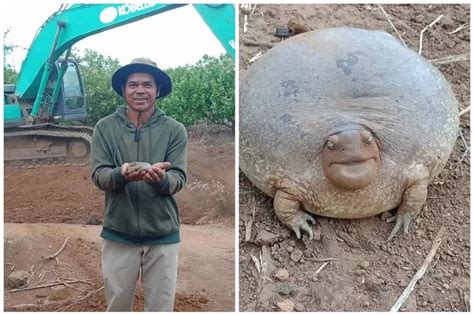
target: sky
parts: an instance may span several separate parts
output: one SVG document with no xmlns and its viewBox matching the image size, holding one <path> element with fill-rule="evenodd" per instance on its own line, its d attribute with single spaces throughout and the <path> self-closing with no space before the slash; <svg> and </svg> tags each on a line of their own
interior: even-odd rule
<svg viewBox="0 0 474 315">
<path fill-rule="evenodd" d="M 118 59 L 122 65 L 129 63 L 134 57 L 148 57 L 155 61 L 160 68 L 166 69 L 196 63 L 204 54 L 215 56 L 225 54 L 225 50 L 191 4 L 186 6 L 149 17 L 142 20 L 100 33 L 84 39 L 76 43 L 74 47 L 82 51 L 87 48 L 94 50 L 106 56 Z M 8 44 L 18 46 L 6 61 L 14 66 L 18 72 L 29 47 L 38 29 L 49 16 L 59 8 L 60 2 L 31 2 L 27 4 L 9 1 L 2 1 L 2 37 L 4 31 L 10 29 L 4 41 Z"/>
</svg>

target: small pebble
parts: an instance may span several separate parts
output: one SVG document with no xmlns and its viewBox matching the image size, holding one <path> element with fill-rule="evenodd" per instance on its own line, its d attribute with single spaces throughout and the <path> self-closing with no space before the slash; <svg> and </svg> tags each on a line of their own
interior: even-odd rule
<svg viewBox="0 0 474 315">
<path fill-rule="evenodd" d="M 286 249 L 287 252 L 290 253 L 293 251 L 294 247 L 292 246 L 287 246 Z"/>
<path fill-rule="evenodd" d="M 290 257 L 292 261 L 297 262 L 302 258 L 303 254 L 303 252 L 302 251 L 298 249 L 294 249 L 292 252 Z"/>
<path fill-rule="evenodd" d="M 278 269 L 274 276 L 277 279 L 281 281 L 285 281 L 288 280 L 289 276 L 289 274 L 288 270 L 284 268 L 279 268 L 281 269 Z"/>
<path fill-rule="evenodd" d="M 363 306 L 367 308 L 368 306 L 369 308 L 370 304 L 368 301 L 364 301 L 363 304 Z"/>
<path fill-rule="evenodd" d="M 444 283 L 442 284 L 443 288 L 448 289 L 450 289 L 450 286 L 446 283 Z"/>
<path fill-rule="evenodd" d="M 280 311 L 286 312 L 290 312 L 294 311 L 295 307 L 295 306 L 294 302 L 288 299 L 285 300 L 281 302 L 277 302 L 277 305 Z"/>
<path fill-rule="evenodd" d="M 370 265 L 369 261 L 365 261 L 367 260 L 363 261 L 358 265 L 361 267 L 361 268 L 367 270 L 370 266 Z"/>
<path fill-rule="evenodd" d="M 286 283 L 279 285 L 278 289 L 278 294 L 282 295 L 283 296 L 291 296 L 297 293 L 294 287 Z"/>
<path fill-rule="evenodd" d="M 295 305 L 295 311 L 298 312 L 304 312 L 305 310 L 304 305 L 300 303 L 296 302 Z"/>
</svg>

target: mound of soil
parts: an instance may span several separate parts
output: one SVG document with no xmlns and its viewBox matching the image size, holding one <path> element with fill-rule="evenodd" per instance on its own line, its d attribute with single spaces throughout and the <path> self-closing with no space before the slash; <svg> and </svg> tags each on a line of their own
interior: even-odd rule
<svg viewBox="0 0 474 315">
<path fill-rule="evenodd" d="M 390 242 L 385 242 L 393 226 L 379 216 L 357 220 L 341 220 L 319 217 L 314 228 L 317 240 L 308 241 L 305 235 L 300 241 L 285 227 L 281 225 L 274 213 L 272 199 L 257 190 L 241 172 L 240 176 L 240 216 L 239 225 L 240 257 L 240 311 L 272 311 L 285 308 L 281 302 L 294 306 L 295 311 L 387 311 L 394 304 L 425 259 L 436 235 L 442 226 L 446 228 L 446 233 L 434 259 L 426 273 L 401 309 L 407 311 L 469 311 L 470 281 L 470 214 L 469 209 L 470 157 L 468 148 L 470 141 L 470 123 L 468 114 L 461 117 L 461 132 L 465 141 L 460 137 L 444 170 L 429 187 L 428 200 L 422 211 L 410 226 L 410 235 L 400 234 Z M 244 16 L 240 11 L 240 55 L 241 79 L 251 61 L 281 41 L 274 34 L 277 26 L 286 26 L 289 20 L 298 16 L 309 29 L 345 26 L 382 30 L 397 36 L 380 7 L 372 5 L 258 5 L 248 19 L 247 32 L 243 33 Z M 408 47 L 418 51 L 421 30 L 442 15 L 441 20 L 424 32 L 422 55 L 429 60 L 470 53 L 470 28 L 456 29 L 470 21 L 469 5 L 384 5 L 383 7 Z M 459 102 L 460 111 L 470 105 L 470 61 L 460 61 L 437 66 L 450 82 Z"/>
</svg>

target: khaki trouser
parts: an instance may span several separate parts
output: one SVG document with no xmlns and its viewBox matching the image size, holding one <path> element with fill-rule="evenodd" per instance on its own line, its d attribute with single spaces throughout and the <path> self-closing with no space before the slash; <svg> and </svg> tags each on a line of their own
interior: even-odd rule
<svg viewBox="0 0 474 315">
<path fill-rule="evenodd" d="M 105 293 L 108 306 L 107 311 L 130 311 L 131 309 L 135 292 L 136 283 L 141 272 L 142 285 L 144 290 L 145 311 L 173 311 L 176 285 L 179 243 L 174 244 L 142 245 L 129 245 L 118 242 L 103 239 L 102 246 L 102 268 L 103 272 Z"/>
</svg>

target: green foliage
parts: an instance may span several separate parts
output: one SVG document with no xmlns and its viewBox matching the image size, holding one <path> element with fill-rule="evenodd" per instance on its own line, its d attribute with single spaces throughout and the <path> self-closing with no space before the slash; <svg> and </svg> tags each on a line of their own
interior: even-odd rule
<svg viewBox="0 0 474 315">
<path fill-rule="evenodd" d="M 158 103 L 158 106 L 165 110 L 168 115 L 173 117 L 187 126 L 205 121 L 223 125 L 234 128 L 234 102 L 235 98 L 234 87 L 235 78 L 234 73 L 234 62 L 229 56 L 223 55 L 218 58 L 205 56 L 194 65 L 189 65 L 166 71 L 172 79 L 173 85 L 173 92 L 167 97 Z"/>
<path fill-rule="evenodd" d="M 116 69 L 120 67 L 119 60 L 104 56 L 95 51 L 86 49 L 83 57 L 73 56 L 73 58 L 79 62 L 81 66 L 81 70 L 85 83 L 87 108 L 88 116 L 87 123 L 90 125 L 94 125 L 100 119 L 114 112 L 118 105 L 124 104 L 124 100 L 115 93 L 111 86 L 111 78 Z"/>
<path fill-rule="evenodd" d="M 164 110 L 170 116 L 188 126 L 205 121 L 224 125 L 233 128 L 234 124 L 234 62 L 229 56 L 214 57 L 204 56 L 200 61 L 193 65 L 166 70 L 172 79 L 173 85 L 173 92 L 166 98 L 158 101 L 156 105 Z M 86 50 L 83 57 L 78 57 L 74 52 L 72 58 L 79 61 L 86 86 L 88 110 L 88 124 L 93 125 L 100 119 L 114 112 L 117 106 L 125 103 L 124 99 L 118 96 L 111 87 L 111 78 L 116 69 L 120 67 L 118 60 L 106 57 L 94 51 Z"/>
<path fill-rule="evenodd" d="M 6 42 L 6 38 L 9 32 L 9 29 L 4 32 L 3 37 L 4 47 L 3 45 L 4 55 L 4 61 L 3 65 L 4 77 L 4 84 L 15 83 L 17 78 L 18 74 L 13 67 L 13 66 L 8 63 L 7 63 L 6 59 L 12 52 L 15 47 L 14 45 L 9 44 Z"/>
</svg>

